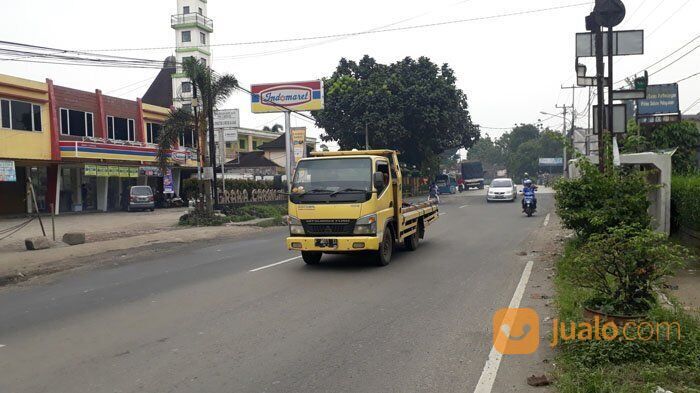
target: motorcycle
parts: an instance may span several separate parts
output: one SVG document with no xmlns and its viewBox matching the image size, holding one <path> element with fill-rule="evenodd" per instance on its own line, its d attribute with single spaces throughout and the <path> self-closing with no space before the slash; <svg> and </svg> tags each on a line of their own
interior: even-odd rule
<svg viewBox="0 0 700 393">
<path fill-rule="evenodd" d="M 524 196 L 524 201 L 523 203 L 524 207 L 523 211 L 527 214 L 528 217 L 531 217 L 536 210 L 534 200 L 534 196 L 529 195 L 525 195 L 527 196 Z"/>
</svg>

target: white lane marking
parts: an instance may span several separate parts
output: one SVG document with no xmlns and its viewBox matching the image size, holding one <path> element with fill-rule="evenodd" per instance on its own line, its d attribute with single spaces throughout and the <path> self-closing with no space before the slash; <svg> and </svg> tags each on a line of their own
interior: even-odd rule
<svg viewBox="0 0 700 393">
<path fill-rule="evenodd" d="M 301 258 L 301 256 L 298 256 L 287 259 L 274 263 L 257 268 L 248 271 L 251 272 L 256 272 L 262 270 L 279 265 L 295 260 Z"/>
<path fill-rule="evenodd" d="M 470 205 L 463 205 L 458 208 L 461 209 Z"/>
<path fill-rule="evenodd" d="M 545 228 L 548 225 L 550 217 L 550 213 L 548 213 L 545 218 L 543 225 Z"/>
<path fill-rule="evenodd" d="M 2 348 L 6 346 L 7 345 L 0 344 L 0 348 Z"/>
<path fill-rule="evenodd" d="M 499 352 L 492 346 L 488 357 L 479 380 L 474 391 L 476 393 L 491 393 L 502 358 L 502 354 Z M 509 308 L 518 308 L 522 299 L 531 271 L 533 265 L 533 261 L 528 261 L 523 272 L 509 305 Z"/>
<path fill-rule="evenodd" d="M 443 213 L 439 213 L 439 216 L 445 215 L 447 213 L 441 212 Z"/>
</svg>

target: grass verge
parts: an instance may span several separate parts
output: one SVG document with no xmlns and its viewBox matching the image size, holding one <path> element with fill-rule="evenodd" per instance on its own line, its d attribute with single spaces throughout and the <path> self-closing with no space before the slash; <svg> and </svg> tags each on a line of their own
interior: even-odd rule
<svg viewBox="0 0 700 393">
<path fill-rule="evenodd" d="M 648 322 L 679 322 L 681 337 L 655 337 L 648 341 L 637 340 L 631 341 L 621 337 L 610 341 L 600 340 L 570 340 L 560 345 L 557 357 L 556 385 L 560 392 L 612 392 L 618 393 L 637 392 L 654 392 L 658 386 L 676 393 L 681 392 L 700 392 L 700 321 L 688 314 L 678 307 L 669 310 L 657 305 L 653 307 L 648 317 Z M 577 323 L 583 321 L 582 305 L 591 295 L 589 290 L 573 285 L 571 279 L 575 268 L 573 261 L 580 245 L 574 240 L 567 244 L 563 257 L 557 263 L 557 274 L 555 282 L 559 321 L 573 321 Z"/>
</svg>

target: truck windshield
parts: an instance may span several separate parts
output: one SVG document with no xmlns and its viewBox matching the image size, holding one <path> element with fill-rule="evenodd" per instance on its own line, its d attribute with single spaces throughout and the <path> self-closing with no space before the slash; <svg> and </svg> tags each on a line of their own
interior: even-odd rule
<svg viewBox="0 0 700 393">
<path fill-rule="evenodd" d="M 318 159 L 306 160 L 299 162 L 293 179 L 292 188 L 293 201 L 336 202 L 351 202 L 366 201 L 371 190 L 372 161 L 368 158 L 339 158 L 337 159 Z"/>
</svg>

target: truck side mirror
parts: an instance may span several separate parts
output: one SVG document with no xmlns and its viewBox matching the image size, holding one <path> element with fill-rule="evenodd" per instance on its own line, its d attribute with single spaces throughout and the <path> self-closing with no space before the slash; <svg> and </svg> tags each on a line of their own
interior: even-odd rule
<svg viewBox="0 0 700 393">
<path fill-rule="evenodd" d="M 381 172 L 375 172 L 373 175 L 373 182 L 374 186 L 377 190 L 381 190 L 385 187 L 384 178 L 384 174 Z"/>
</svg>

